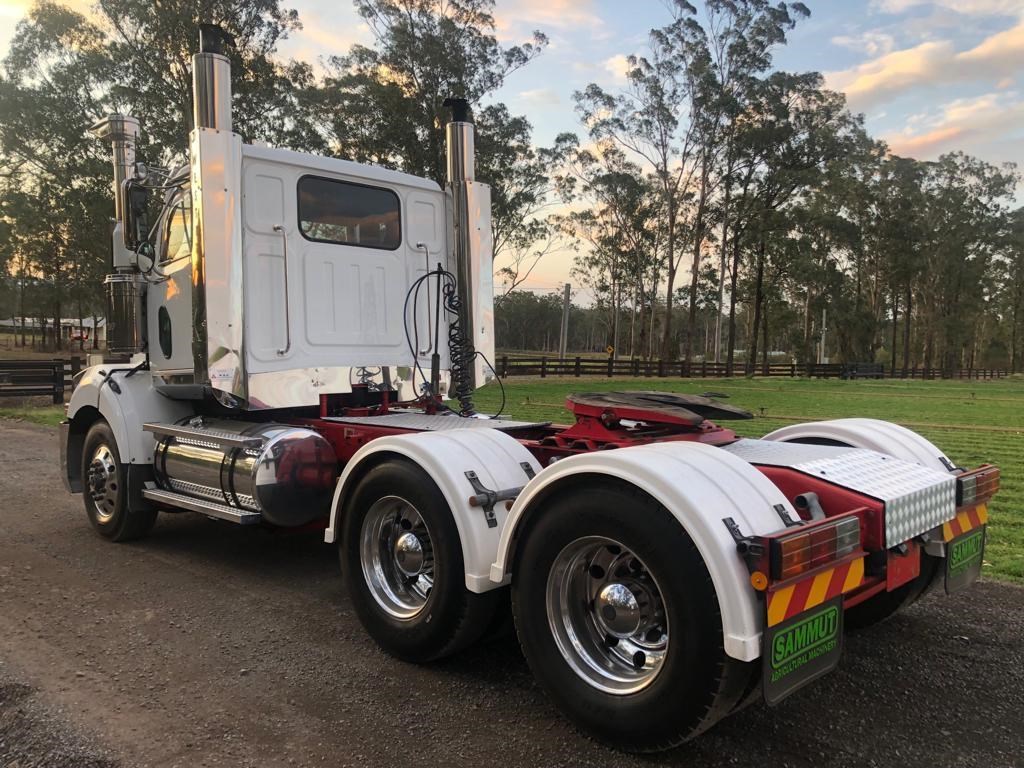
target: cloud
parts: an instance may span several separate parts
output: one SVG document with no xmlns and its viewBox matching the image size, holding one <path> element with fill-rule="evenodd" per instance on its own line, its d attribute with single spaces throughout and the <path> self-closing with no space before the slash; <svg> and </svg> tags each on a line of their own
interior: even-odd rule
<svg viewBox="0 0 1024 768">
<path fill-rule="evenodd" d="M 994 83 L 1006 77 L 1013 77 L 1021 71 L 1020 61 L 1024 61 L 1024 20 L 1012 27 L 989 36 L 975 47 L 958 53 L 950 40 L 930 41 L 908 48 L 888 52 L 846 70 L 826 73 L 826 80 L 830 88 L 845 92 L 852 107 L 865 110 L 911 89 L 923 86 L 947 85 L 955 81 L 982 80 Z"/>
<path fill-rule="evenodd" d="M 870 30 L 856 35 L 842 35 L 831 38 L 832 44 L 858 52 L 864 52 L 871 56 L 885 55 L 891 52 L 895 46 L 895 42 L 893 36 L 877 30 Z"/>
<path fill-rule="evenodd" d="M 826 73 L 826 81 L 830 88 L 845 92 L 852 106 L 862 108 L 874 105 L 896 94 L 931 80 L 954 58 L 955 52 L 951 43 L 947 41 L 923 43 L 911 48 L 890 52 L 844 71 Z"/>
<path fill-rule="evenodd" d="M 557 105 L 561 103 L 560 95 L 552 88 L 539 88 L 537 89 L 526 90 L 519 93 L 519 98 L 528 104 L 536 106 L 544 106 Z"/>
<path fill-rule="evenodd" d="M 960 14 L 980 16 L 993 15 L 1020 16 L 1022 11 L 1020 0 L 872 0 L 869 7 L 872 11 L 890 14 L 900 14 L 916 7 L 937 7 L 954 11 Z"/>
<path fill-rule="evenodd" d="M 606 72 L 610 73 L 614 82 L 618 84 L 624 84 L 626 81 L 626 76 L 629 69 L 629 65 L 627 57 L 621 53 L 604 60 L 603 67 Z"/>
<path fill-rule="evenodd" d="M 966 144 L 976 145 L 1007 137 L 1017 131 L 1024 120 L 1024 98 L 1018 91 L 981 94 L 975 97 L 958 99 L 945 103 L 935 112 L 911 117 L 902 131 L 882 136 L 894 154 L 932 160 L 943 152 L 955 149 L 966 149 Z"/>
<path fill-rule="evenodd" d="M 505 40 L 518 37 L 535 29 L 545 32 L 552 30 L 571 31 L 586 29 L 589 34 L 602 38 L 606 35 L 605 22 L 594 10 L 592 0 L 507 0 L 497 8 L 494 15 L 498 39 Z"/>
</svg>

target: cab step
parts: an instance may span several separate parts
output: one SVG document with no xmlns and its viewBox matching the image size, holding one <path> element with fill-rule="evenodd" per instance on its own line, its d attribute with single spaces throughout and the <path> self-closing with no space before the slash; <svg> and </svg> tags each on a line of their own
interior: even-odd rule
<svg viewBox="0 0 1024 768">
<path fill-rule="evenodd" d="M 259 512 L 241 509 L 212 501 L 199 498 L 157 488 L 145 488 L 142 495 L 147 499 L 160 504 L 196 512 L 215 518 L 224 520 L 238 524 L 247 525 L 255 524 L 260 522 L 261 516 Z"/>
</svg>

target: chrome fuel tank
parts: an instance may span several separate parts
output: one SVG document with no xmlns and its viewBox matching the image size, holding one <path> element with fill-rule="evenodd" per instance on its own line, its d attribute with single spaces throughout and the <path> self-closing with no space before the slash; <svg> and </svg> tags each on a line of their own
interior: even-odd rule
<svg viewBox="0 0 1024 768">
<path fill-rule="evenodd" d="M 157 483 L 162 489 L 247 511 L 258 512 L 263 520 L 274 525 L 289 527 L 302 525 L 328 515 L 338 473 L 338 463 L 332 446 L 315 431 L 290 425 L 195 418 L 185 424 L 163 427 L 155 449 L 154 466 Z"/>
</svg>

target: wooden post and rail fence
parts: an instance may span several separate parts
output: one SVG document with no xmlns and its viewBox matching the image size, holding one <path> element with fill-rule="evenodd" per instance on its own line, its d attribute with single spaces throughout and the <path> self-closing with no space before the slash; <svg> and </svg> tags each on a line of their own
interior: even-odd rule
<svg viewBox="0 0 1024 768">
<path fill-rule="evenodd" d="M 540 356 L 498 355 L 496 373 L 502 378 L 521 376 L 546 377 L 584 377 L 588 376 L 646 378 L 709 378 L 742 377 L 748 375 L 745 363 L 735 363 L 730 373 L 726 364 L 701 361 L 679 361 L 601 358 L 576 356 L 563 358 Z M 849 363 L 809 364 L 788 363 L 784 364 L 755 365 L 749 373 L 753 376 L 856 379 L 869 378 L 877 379 L 890 378 L 927 380 L 940 379 L 960 379 L 981 380 L 1004 378 L 1010 374 L 1006 369 L 975 368 L 947 370 L 917 367 L 892 369 L 882 364 Z"/>
<path fill-rule="evenodd" d="M 730 374 L 724 363 L 653 360 L 575 357 L 562 359 L 551 357 L 499 355 L 497 359 L 497 374 L 502 378 L 522 376 L 579 378 L 587 376 L 645 378 L 725 378 Z M 792 364 L 755 365 L 753 372 L 754 376 L 856 379 L 866 378 L 881 379 L 895 378 L 921 380 L 950 379 L 980 380 L 1001 379 L 1010 375 L 1006 369 L 975 368 L 947 370 L 915 367 L 891 369 L 881 364 L 836 363 L 832 364 Z M 82 369 L 83 361 L 80 357 L 32 360 L 0 360 L 0 397 L 49 397 L 55 405 L 62 403 L 75 375 Z M 732 377 L 742 377 L 748 375 L 743 363 L 733 365 Z"/>
<path fill-rule="evenodd" d="M 10 360 L 0 359 L 0 397 L 51 397 L 53 404 L 63 404 L 66 390 L 71 388 L 72 379 L 82 368 L 83 360 L 77 356 L 69 359 L 61 358 L 30 360 Z"/>
</svg>

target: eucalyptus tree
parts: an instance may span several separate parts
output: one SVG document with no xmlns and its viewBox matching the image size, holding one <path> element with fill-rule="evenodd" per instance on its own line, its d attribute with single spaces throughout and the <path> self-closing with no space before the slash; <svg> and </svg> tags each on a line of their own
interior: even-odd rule
<svg viewBox="0 0 1024 768">
<path fill-rule="evenodd" d="M 329 71 L 323 82 L 322 120 L 332 147 L 357 160 L 375 162 L 445 183 L 443 127 L 448 119 L 445 99 L 458 96 L 477 106 L 485 103 L 503 85 L 508 75 L 530 63 L 545 47 L 548 39 L 538 31 L 524 44 L 503 47 L 495 37 L 494 0 L 354 0 L 356 9 L 369 26 L 374 38 L 373 46 L 353 45 L 347 54 L 330 57 L 327 61 Z"/>
<path fill-rule="evenodd" d="M 994 295 L 989 270 L 1005 236 L 1009 205 L 1021 177 L 1014 166 L 997 167 L 962 153 L 950 153 L 929 164 L 924 181 L 925 200 L 923 264 L 918 280 L 922 321 L 923 366 L 930 368 L 936 363 L 947 372 L 970 361 L 977 326 Z"/>
<path fill-rule="evenodd" d="M 619 355 L 619 319 L 627 302 L 631 305 L 629 355 L 635 357 L 637 348 L 643 349 L 648 330 L 653 325 L 654 297 L 661 275 L 659 252 L 663 234 L 660 222 L 662 210 L 657 199 L 655 182 L 643 175 L 639 166 L 628 160 L 624 152 L 609 140 L 581 149 L 575 136 L 562 136 L 560 143 L 560 156 L 564 162 L 556 178 L 556 187 L 564 202 L 586 207 L 561 217 L 560 228 L 567 237 L 583 241 L 587 249 L 576 257 L 574 272 L 608 308 L 612 326 L 613 345 Z M 649 305 L 651 322 L 644 323 L 643 312 Z"/>
<path fill-rule="evenodd" d="M 1022 367 L 1022 342 L 1024 342 L 1024 208 L 1018 208 L 1008 216 L 1008 226 L 1002 254 L 1003 264 L 1002 296 L 1004 309 L 1009 327 L 1008 332 L 1009 360 L 1011 372 L 1018 372 Z"/>
<path fill-rule="evenodd" d="M 818 183 L 825 167 L 848 152 L 851 137 L 855 136 L 861 120 L 846 112 L 843 95 L 824 90 L 822 76 L 817 73 L 796 74 L 777 72 L 764 79 L 748 111 L 739 146 L 752 173 L 752 181 L 746 193 L 752 197 L 747 235 L 753 248 L 752 329 L 747 364 L 749 369 L 756 358 L 763 305 L 768 245 L 771 233 L 789 226 L 786 207 Z"/>
<path fill-rule="evenodd" d="M 31 283 L 35 300 L 46 307 L 45 315 L 52 319 L 53 341 L 59 345 L 59 319 L 73 300 L 80 315 L 97 303 L 109 245 L 107 220 L 111 208 L 109 158 L 86 131 L 89 122 L 103 111 L 110 73 L 103 32 L 79 14 L 57 4 L 43 3 L 35 5 L 16 29 L 0 77 L 0 218 L 4 223 L 0 246 L 0 261 L 10 265 L 21 285 L 18 304 L 22 304 L 26 285 Z"/>
</svg>

